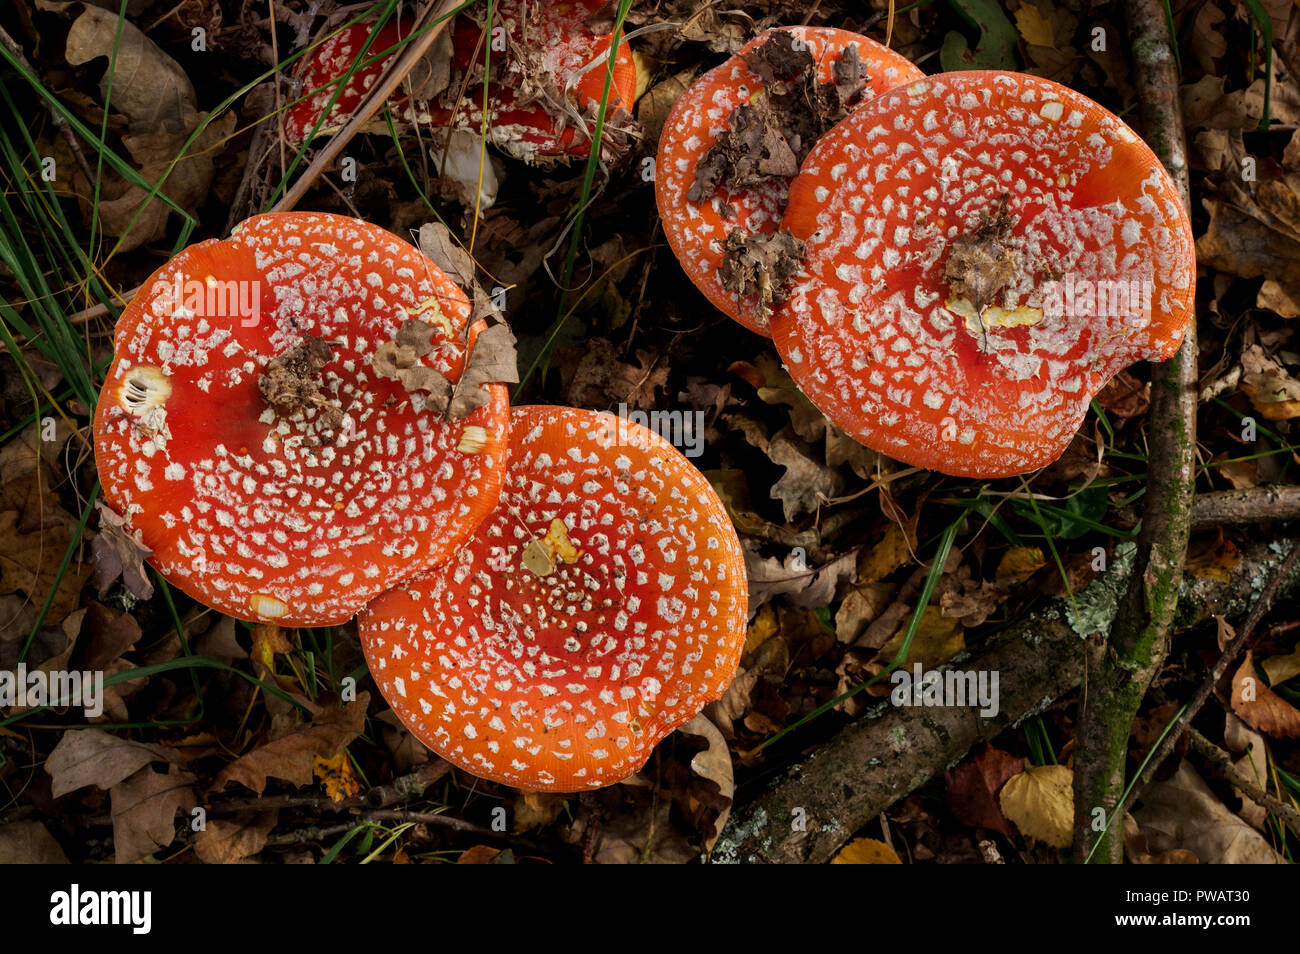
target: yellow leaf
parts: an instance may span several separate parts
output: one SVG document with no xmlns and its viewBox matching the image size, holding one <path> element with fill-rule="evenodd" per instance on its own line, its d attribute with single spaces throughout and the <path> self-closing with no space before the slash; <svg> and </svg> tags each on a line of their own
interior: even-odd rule
<svg viewBox="0 0 1300 954">
<path fill-rule="evenodd" d="M 354 773 L 347 753 L 344 749 L 329 759 L 316 756 L 313 762 L 313 773 L 321 782 L 325 792 L 331 801 L 338 802 L 355 795 L 360 792 L 360 783 Z"/>
<path fill-rule="evenodd" d="M 938 606 L 926 606 L 923 612 L 905 663 L 909 667 L 918 662 L 926 669 L 932 669 L 947 662 L 955 655 L 966 648 L 963 629 L 958 619 L 945 617 Z M 878 652 L 878 659 L 886 661 L 892 659 L 901 647 L 910 621 L 910 616 Z"/>
<path fill-rule="evenodd" d="M 1005 817 L 1014 823 L 1023 834 L 1057 848 L 1066 848 L 1072 843 L 1074 810 L 1072 784 L 1073 770 L 1061 765 L 1032 766 L 1008 780 L 999 794 L 999 803 Z"/>
<path fill-rule="evenodd" d="M 548 532 L 543 541 L 563 562 L 571 564 L 577 561 L 579 553 L 570 541 L 567 534 L 567 528 L 563 520 L 555 517 L 551 522 Z"/>
<path fill-rule="evenodd" d="M 747 628 L 744 652 L 747 656 L 757 650 L 765 641 L 779 632 L 780 626 L 776 612 L 770 603 L 764 603 Z"/>
<path fill-rule="evenodd" d="M 831 864 L 903 864 L 894 850 L 884 843 L 875 839 L 861 838 L 850 842 L 832 859 Z"/>
<path fill-rule="evenodd" d="M 1036 547 L 1018 546 L 1010 548 L 999 562 L 995 575 L 997 581 L 1022 582 L 1047 563 L 1041 548 Z"/>
<path fill-rule="evenodd" d="M 1014 14 L 1018 30 L 1027 44 L 1055 48 L 1055 40 L 1051 23 L 1042 16 L 1036 6 L 1023 2 L 1021 6 Z"/>
<path fill-rule="evenodd" d="M 1268 676 L 1270 685 L 1275 686 L 1290 679 L 1300 673 L 1300 647 L 1290 654 L 1270 657 L 1261 663 L 1261 667 Z"/>
<path fill-rule="evenodd" d="M 880 542 L 864 551 L 858 561 L 857 568 L 858 572 L 857 581 L 859 585 L 880 581 L 902 566 L 908 564 L 912 559 L 908 538 L 898 524 L 891 523 Z"/>
</svg>

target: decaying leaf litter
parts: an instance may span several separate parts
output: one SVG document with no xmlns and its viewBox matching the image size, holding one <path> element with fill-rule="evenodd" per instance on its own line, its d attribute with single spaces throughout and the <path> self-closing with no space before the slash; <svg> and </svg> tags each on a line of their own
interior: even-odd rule
<svg viewBox="0 0 1300 954">
<path fill-rule="evenodd" d="M 87 408 L 38 334 L 5 354 L 0 476 L 0 669 L 102 670 L 108 679 L 102 714 L 84 726 L 78 711 L 0 709 L 0 859 L 312 862 L 359 824 L 411 825 L 384 853 L 390 861 L 691 862 L 715 850 L 732 809 L 847 724 L 891 704 L 887 666 L 957 667 L 1006 626 L 1053 606 L 1087 621 L 1089 584 L 1111 572 L 1139 520 L 1149 408 L 1146 366 L 1133 367 L 1103 391 L 1065 457 L 1023 480 L 962 481 L 900 465 L 845 438 L 796 388 L 768 343 L 717 314 L 683 276 L 657 227 L 649 160 L 668 108 L 687 83 L 767 27 L 802 22 L 855 29 L 891 46 L 927 70 L 1019 68 L 1068 84 L 1122 114 L 1137 95 L 1120 9 L 1010 0 L 1004 5 L 928 4 L 893 18 L 848 4 L 739 3 L 725 10 L 677 1 L 634 4 L 627 18 L 645 89 L 584 194 L 582 162 L 530 166 L 488 150 L 495 195 L 480 190 L 475 141 L 467 175 L 454 176 L 448 144 L 422 129 L 377 123 L 317 178 L 300 207 L 355 215 L 409 237 L 456 275 L 493 331 L 482 354 L 482 381 L 520 379 L 515 402 L 688 414 L 702 437 L 696 462 L 721 496 L 746 548 L 751 610 L 742 667 L 728 694 L 664 743 L 644 770 L 620 785 L 573 797 L 521 793 L 452 772 L 399 726 L 369 683 L 352 626 L 277 633 L 222 617 L 170 590 L 142 562 L 148 555 L 96 502 Z M 83 4 L 23 0 L 0 23 L 58 109 L 34 95 L 15 105 L 37 154 L 54 158 L 56 197 L 105 286 L 127 293 L 170 253 L 268 205 L 294 159 L 264 119 L 295 94 L 291 81 L 269 82 L 266 71 L 342 24 L 352 12 L 333 3 L 276 3 L 274 10 L 208 1 L 132 4 L 126 22 Z M 1295 484 L 1300 352 L 1296 344 L 1300 87 L 1290 75 L 1300 18 L 1292 6 L 1268 3 L 1274 72 L 1266 85 L 1263 48 L 1244 5 L 1174 5 L 1199 261 L 1200 405 L 1197 492 Z M 1298 621 L 1281 601 L 1196 720 L 1197 731 L 1272 798 L 1266 805 L 1244 795 L 1185 744 L 1166 759 L 1136 810 L 1120 821 L 1129 861 L 1291 860 L 1297 841 L 1284 816 L 1300 796 Z M 1076 698 L 1067 695 L 904 797 L 864 830 L 845 831 L 842 863 L 1055 862 L 1069 842 Z M 1214 628 L 1182 630 L 1134 729 L 1129 759 L 1135 767 L 1218 654 Z M 1188 580 L 1227 580 L 1240 571 L 1246 543 L 1263 535 L 1286 551 L 1288 525 L 1266 509 L 1258 527 L 1213 527 L 1195 536 L 1188 557 Z M 111 351 L 112 316 L 97 312 L 90 279 L 61 264 L 53 290 L 81 345 L 69 359 L 101 372 Z M 51 117 L 104 133 L 119 161 L 100 174 L 94 145 Z M 396 339 L 382 371 L 400 378 L 420 340 Z M 444 384 L 422 379 L 407 383 L 444 411 L 458 399 Z M 21 314 L 26 296 L 7 261 L 4 298 Z M 568 293 L 559 293 L 579 208 L 583 214 Z M 951 527 L 953 547 L 936 567 L 936 544 Z M 512 819 L 504 833 L 491 825 L 498 806 Z M 200 832 L 189 824 L 199 806 L 209 820 Z M 517 370 L 504 356 L 517 337 Z"/>
</svg>

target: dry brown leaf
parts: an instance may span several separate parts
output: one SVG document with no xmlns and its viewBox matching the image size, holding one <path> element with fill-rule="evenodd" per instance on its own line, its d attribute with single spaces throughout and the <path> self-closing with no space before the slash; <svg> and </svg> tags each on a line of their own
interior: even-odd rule
<svg viewBox="0 0 1300 954">
<path fill-rule="evenodd" d="M 702 830 L 704 850 L 706 854 L 711 852 L 723 829 L 729 816 L 735 791 L 732 760 L 725 739 L 717 726 L 705 714 L 700 714 L 677 730 L 685 734 L 704 738 L 708 746 L 692 758 L 691 769 L 697 775 L 717 787 L 719 797 L 726 802 L 719 812 L 707 811 Z M 714 805 L 700 807 L 708 809 Z"/>
<path fill-rule="evenodd" d="M 259 794 L 264 791 L 269 777 L 282 779 L 300 787 L 312 782 L 314 761 L 317 756 L 331 758 L 358 737 L 363 730 L 369 694 L 362 691 L 352 703 L 329 705 L 315 715 L 311 723 L 301 725 L 244 755 L 220 771 L 214 781 L 214 789 L 219 791 L 235 781 Z"/>
<path fill-rule="evenodd" d="M 1131 813 L 1125 813 L 1123 827 L 1123 839 L 1127 860 L 1133 864 L 1196 864 L 1200 861 L 1194 853 L 1185 849 L 1172 849 L 1155 853 L 1150 850 L 1146 835 L 1142 832 L 1138 823 Z"/>
<path fill-rule="evenodd" d="M 844 486 L 844 480 L 836 469 L 825 466 L 814 459 L 806 452 L 804 442 L 796 437 L 792 427 L 787 427 L 775 435 L 768 444 L 765 452 L 774 463 L 785 468 L 785 473 L 771 488 L 771 498 L 781 500 L 786 521 L 790 521 L 802 513 L 816 513 L 823 504 L 840 494 Z"/>
<path fill-rule="evenodd" d="M 751 614 L 757 612 L 762 605 L 779 595 L 786 595 L 793 605 L 813 609 L 828 606 L 835 598 L 838 587 L 842 580 L 852 579 L 856 569 L 857 558 L 855 553 L 850 552 L 820 567 L 808 567 L 802 555 L 791 553 L 783 562 L 774 558 L 760 556 L 753 545 L 744 540 L 743 544 L 749 585 L 749 603 Z"/>
<path fill-rule="evenodd" d="M 513 808 L 513 817 L 514 827 L 517 832 L 524 832 L 549 825 L 557 819 L 562 811 L 567 799 L 567 795 L 527 791 L 516 797 Z"/>
<path fill-rule="evenodd" d="M 1005 817 L 1012 822 L 1021 833 L 1056 848 L 1067 848 L 1071 844 L 1074 810 L 1072 770 L 1062 765 L 1027 766 L 1024 771 L 1010 778 L 1003 787 L 999 796 L 999 804 Z"/>
<path fill-rule="evenodd" d="M 277 822 L 277 810 L 241 812 L 227 818 L 211 818 L 206 821 L 205 827 L 196 834 L 193 841 L 196 855 L 204 862 L 210 864 L 229 864 L 238 863 L 259 853 L 265 846 L 269 834 Z"/>
<path fill-rule="evenodd" d="M 457 859 L 457 864 L 486 864 L 493 863 L 495 858 L 501 854 L 501 849 L 485 845 L 477 845 L 465 850 Z"/>
<path fill-rule="evenodd" d="M 1248 725 L 1274 738 L 1300 738 L 1300 711 L 1270 689 L 1256 671 L 1253 659 L 1253 652 L 1248 650 L 1241 665 L 1233 676 L 1231 704 L 1233 711 Z"/>
<path fill-rule="evenodd" d="M 145 562 L 154 552 L 142 543 L 139 530 L 129 532 L 125 529 L 126 519 L 102 502 L 97 502 L 100 518 L 99 531 L 92 542 L 92 559 L 94 570 L 94 583 L 102 600 L 110 587 L 119 577 L 130 592 L 139 599 L 146 600 L 152 597 L 154 588 L 145 568 Z"/>
<path fill-rule="evenodd" d="M 55 798 L 92 784 L 106 791 L 154 761 L 174 761 L 174 754 L 159 746 L 146 744 L 120 738 L 100 729 L 89 728 L 65 732 L 46 761 L 45 768 L 52 780 L 52 793 Z"/>
<path fill-rule="evenodd" d="M 1253 344 L 1242 353 L 1242 374 L 1239 386 L 1262 416 L 1269 420 L 1288 420 L 1300 416 L 1300 384 L 1276 361 L 1267 355 L 1259 345 Z"/>
<path fill-rule="evenodd" d="M 448 412 L 449 419 L 458 420 L 467 416 L 474 410 L 487 404 L 491 399 L 491 394 L 485 385 L 519 383 L 515 337 L 506 324 L 495 324 L 478 334 L 464 371 L 453 389 Z"/>
<path fill-rule="evenodd" d="M 138 861 L 171 844 L 175 836 L 175 815 L 177 811 L 188 811 L 198 803 L 191 787 L 196 778 L 172 765 L 167 773 L 159 773 L 147 766 L 111 788 L 110 797 L 113 831 L 114 861 L 120 864 Z"/>
<path fill-rule="evenodd" d="M 1204 864 L 1278 863 L 1280 859 L 1262 836 L 1226 807 L 1214 794 L 1187 761 L 1183 761 L 1174 775 L 1168 780 L 1151 785 L 1143 794 L 1141 807 L 1133 813 L 1154 854 L 1182 848 L 1191 852 Z"/>
<path fill-rule="evenodd" d="M 1007 780 L 1023 771 L 1026 760 L 985 744 L 977 753 L 946 773 L 945 799 L 957 820 L 963 824 L 992 830 L 1007 835 L 1014 834 L 1012 827 L 1003 814 L 997 797 Z"/>
<path fill-rule="evenodd" d="M 1300 673 L 1300 646 L 1288 654 L 1271 656 L 1260 664 L 1268 677 L 1270 686 L 1275 686 L 1292 678 Z"/>
<path fill-rule="evenodd" d="M 29 864 L 69 864 L 68 860 L 59 844 L 40 821 L 30 820 L 21 820 L 0 826 L 0 865 Z"/>
</svg>

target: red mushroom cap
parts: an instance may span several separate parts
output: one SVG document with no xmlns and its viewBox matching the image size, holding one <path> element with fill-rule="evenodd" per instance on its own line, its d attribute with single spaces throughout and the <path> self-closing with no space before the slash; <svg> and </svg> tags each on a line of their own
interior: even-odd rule
<svg viewBox="0 0 1300 954">
<path fill-rule="evenodd" d="M 1091 397 L 1120 369 L 1140 359 L 1165 360 L 1175 352 L 1193 315 L 1195 264 L 1191 225 L 1177 189 L 1160 162 L 1133 131 L 1097 103 L 1055 82 L 1024 74 L 975 70 L 934 76 L 893 90 L 865 104 L 820 141 L 792 185 L 784 225 L 806 243 L 805 274 L 773 318 L 773 338 L 797 384 L 832 421 L 862 443 L 907 463 L 971 478 L 1013 475 L 1046 465 L 1061 455 L 1086 414 Z"/>
<path fill-rule="evenodd" d="M 603 4 L 589 0 L 577 3 L 541 4 L 510 0 L 498 4 L 493 25 L 506 31 L 506 51 L 491 51 L 487 104 L 487 139 L 509 154 L 526 161 L 552 157 L 588 155 L 591 146 L 581 111 L 594 109 L 601 101 L 611 38 L 595 36 L 585 22 Z M 396 120 L 409 124 L 463 128 L 477 133 L 482 128 L 484 99 L 481 75 L 467 85 L 464 78 L 481 74 L 483 27 L 468 17 L 460 17 L 454 26 L 450 83 L 433 101 L 414 100 L 403 92 L 392 99 Z M 374 27 L 359 23 L 324 41 L 300 68 L 299 79 L 308 96 L 290 109 L 285 121 L 285 138 L 296 146 L 306 139 L 338 87 L 330 83 L 348 71 Z M 317 134 L 330 134 L 342 127 L 383 72 L 388 56 L 354 72 Z M 609 114 L 632 108 L 636 87 L 636 71 L 629 46 L 620 42 L 607 108 Z M 391 22 L 379 31 L 365 58 L 370 59 L 399 44 L 408 28 Z"/>
<path fill-rule="evenodd" d="M 375 371 L 374 354 L 410 318 L 426 325 L 432 350 L 419 363 L 457 381 L 473 343 L 465 337 L 470 306 L 463 292 L 410 244 L 376 226 L 342 216 L 314 213 L 274 213 L 249 218 L 228 240 L 202 242 L 183 251 L 149 279 L 118 320 L 114 355 L 95 415 L 96 460 L 106 498 L 153 552 L 150 562 L 171 582 L 195 598 L 237 618 L 300 626 L 337 624 L 350 618 L 369 598 L 454 553 L 496 503 L 503 478 L 509 421 L 506 387 L 490 384 L 487 403 L 455 422 L 423 406 L 424 396 Z"/>
<path fill-rule="evenodd" d="M 725 241 L 734 229 L 753 235 L 771 235 L 778 231 L 786 202 L 789 177 L 777 175 L 739 190 L 720 183 L 715 194 L 700 201 L 690 198 L 701 160 L 728 129 L 740 108 L 760 101 L 767 94 L 763 78 L 747 65 L 746 58 L 781 34 L 788 35 L 811 55 L 816 65 L 816 82 L 834 85 L 846 49 L 855 49 L 866 75 L 866 88 L 848 104 L 853 108 L 886 90 L 924 75 L 901 55 L 862 35 L 839 29 L 796 26 L 775 28 L 758 35 L 724 63 L 705 74 L 677 99 L 664 125 L 656 163 L 656 199 L 668 241 L 689 277 L 717 308 L 758 334 L 771 334 L 757 291 L 740 294 L 725 287 L 719 274 Z M 804 143 L 799 151 L 804 153 L 813 143 Z"/>
<path fill-rule="evenodd" d="M 656 743 L 722 694 L 733 678 L 745 638 L 747 586 L 743 555 L 734 529 L 710 484 L 672 445 L 645 428 L 596 412 L 557 407 L 523 407 L 513 410 L 511 459 L 500 503 L 470 542 L 450 562 L 375 599 L 358 618 L 359 630 L 371 672 L 400 719 L 421 741 L 453 763 L 481 777 L 528 789 L 566 792 L 612 784 L 640 770 Z"/>
</svg>

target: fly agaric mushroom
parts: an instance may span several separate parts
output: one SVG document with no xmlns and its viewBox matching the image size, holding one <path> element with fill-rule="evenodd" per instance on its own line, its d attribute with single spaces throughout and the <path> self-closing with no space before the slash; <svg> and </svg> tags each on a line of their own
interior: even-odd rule
<svg viewBox="0 0 1300 954">
<path fill-rule="evenodd" d="M 1085 416 L 1091 397 L 1120 369 L 1140 359 L 1165 360 L 1177 350 L 1193 312 L 1195 269 L 1193 238 L 1187 213 L 1172 179 L 1149 148 L 1118 118 L 1091 100 L 1059 84 L 1035 76 L 995 71 L 945 73 L 900 87 L 865 104 L 820 141 L 792 185 L 783 225 L 806 244 L 804 272 L 789 299 L 774 312 L 774 341 L 799 387 L 834 423 L 864 444 L 904 462 L 965 477 L 1011 476 L 1044 466 L 1061 455 Z"/>
<path fill-rule="evenodd" d="M 511 156 L 527 161 L 588 155 L 591 141 L 586 127 L 601 102 L 611 37 L 595 35 L 586 22 L 603 4 L 597 0 L 551 4 L 506 0 L 495 7 L 493 37 L 484 38 L 483 25 L 468 17 L 459 17 L 453 29 L 449 83 L 430 100 L 402 93 L 391 100 L 396 121 L 439 128 L 452 127 L 479 133 L 484 121 L 483 44 L 492 44 L 487 95 L 487 139 Z M 290 109 L 285 122 L 285 138 L 295 146 L 306 140 L 337 90 L 337 81 L 359 56 L 374 27 L 358 23 L 325 40 L 299 71 L 298 78 L 307 96 Z M 316 134 L 334 133 L 344 125 L 382 73 L 389 56 L 384 53 L 399 45 L 407 28 L 391 22 L 380 29 L 364 58 L 377 60 L 352 74 Z M 609 117 L 632 108 L 636 90 L 636 71 L 629 46 L 620 42 L 606 111 Z"/>
<path fill-rule="evenodd" d="M 724 692 L 734 675 L 745 638 L 747 583 L 743 555 L 734 529 L 710 484 L 671 444 L 649 430 L 602 413 L 569 408 L 532 406 L 513 409 L 511 457 L 500 502 L 469 543 L 451 561 L 376 598 L 357 619 L 363 648 L 380 690 L 408 729 L 447 760 L 478 776 L 532 790 L 569 792 L 612 784 L 640 770 L 658 741 Z"/>
<path fill-rule="evenodd" d="M 172 584 L 209 605 L 240 619 L 296 626 L 339 624 L 351 617 L 369 598 L 452 554 L 496 503 L 504 473 L 509 417 L 506 390 L 500 383 L 484 386 L 475 411 L 451 421 L 433 408 L 434 395 L 406 389 L 459 381 L 476 337 L 465 333 L 471 307 L 463 291 L 411 245 L 378 227 L 348 217 L 314 213 L 272 213 L 249 218 L 227 241 L 206 241 L 185 250 L 152 276 L 123 313 L 116 326 L 115 355 L 95 413 L 95 457 L 106 497 L 153 553 L 150 561 Z M 377 357 L 386 351 L 402 356 L 403 381 L 389 379 Z"/>
<path fill-rule="evenodd" d="M 757 333 L 769 335 L 770 302 L 782 300 L 785 282 L 797 267 L 801 249 L 778 231 L 790 182 L 804 157 L 821 136 L 850 111 L 873 96 L 924 74 L 906 59 L 864 36 L 841 29 L 802 27 L 775 28 L 760 34 L 724 63 L 704 75 L 678 98 L 663 127 L 656 163 L 656 199 L 668 241 L 689 277 L 717 308 Z"/>
</svg>

